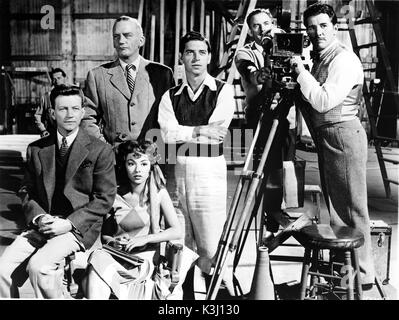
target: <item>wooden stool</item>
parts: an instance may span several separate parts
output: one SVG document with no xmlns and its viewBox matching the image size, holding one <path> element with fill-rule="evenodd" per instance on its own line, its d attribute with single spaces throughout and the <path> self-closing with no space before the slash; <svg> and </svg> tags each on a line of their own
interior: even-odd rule
<svg viewBox="0 0 399 320">
<path fill-rule="evenodd" d="M 356 286 L 358 299 L 361 300 L 362 296 L 362 289 L 360 279 L 360 272 L 357 251 L 355 250 L 364 244 L 364 239 L 363 234 L 350 227 L 338 226 L 332 226 L 325 224 L 314 224 L 300 229 L 297 236 L 298 241 L 305 247 L 304 259 L 301 280 L 300 300 L 304 300 L 306 295 L 308 275 L 311 276 L 310 286 L 311 296 L 315 297 L 317 287 L 325 287 L 325 284 L 319 283 L 320 276 L 326 279 L 339 280 L 348 280 L 348 284 L 344 286 L 333 286 L 335 289 L 346 290 L 348 300 L 354 300 L 354 287 L 353 283 L 354 277 Z M 319 252 L 324 249 L 332 250 L 337 253 L 343 253 L 344 257 L 344 263 L 342 268 L 346 271 L 345 277 L 333 275 L 333 265 L 330 258 L 331 270 L 331 274 L 320 272 L 320 267 L 326 262 L 319 258 Z"/>
</svg>

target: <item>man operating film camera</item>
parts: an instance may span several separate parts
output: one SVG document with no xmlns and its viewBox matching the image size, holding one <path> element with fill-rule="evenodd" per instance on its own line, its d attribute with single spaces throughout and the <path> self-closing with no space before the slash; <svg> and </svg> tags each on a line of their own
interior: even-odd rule
<svg viewBox="0 0 399 320">
<path fill-rule="evenodd" d="M 294 78 L 288 58 L 293 55 L 302 53 L 303 43 L 302 34 L 296 34 L 286 33 L 274 24 L 274 20 L 269 10 L 257 8 L 248 14 L 246 22 L 249 28 L 249 34 L 254 40 L 238 50 L 235 59 L 235 63 L 239 72 L 246 97 L 245 113 L 247 126 L 255 130 L 258 124 L 260 117 L 263 111 L 262 124 L 260 134 L 255 146 L 254 159 L 254 167 L 257 167 L 272 126 L 273 118 L 278 117 L 279 123 L 264 169 L 264 175 L 260 191 L 264 192 L 263 211 L 266 218 L 265 224 L 266 228 L 264 239 L 269 240 L 278 230 L 278 224 L 273 218 L 276 214 L 280 214 L 284 208 L 282 182 L 282 167 L 283 161 L 294 160 L 296 136 L 296 113 L 291 92 L 295 85 Z"/>
</svg>

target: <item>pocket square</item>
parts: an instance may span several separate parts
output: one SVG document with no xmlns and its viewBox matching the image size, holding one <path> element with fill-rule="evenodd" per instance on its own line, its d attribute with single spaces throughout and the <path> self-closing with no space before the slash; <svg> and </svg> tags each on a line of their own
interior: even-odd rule
<svg viewBox="0 0 399 320">
<path fill-rule="evenodd" d="M 90 167 L 92 166 L 92 162 L 89 160 L 85 160 L 80 166 L 81 168 L 85 168 Z"/>
</svg>

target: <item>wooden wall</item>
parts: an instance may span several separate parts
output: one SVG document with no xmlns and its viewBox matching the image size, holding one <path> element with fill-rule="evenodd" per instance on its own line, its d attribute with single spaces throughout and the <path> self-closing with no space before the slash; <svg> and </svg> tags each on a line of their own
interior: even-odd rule
<svg viewBox="0 0 399 320">
<path fill-rule="evenodd" d="M 1 29 L 0 63 L 14 67 L 60 67 L 65 70 L 71 82 L 83 84 L 88 70 L 102 63 L 114 59 L 111 30 L 114 19 L 123 14 L 129 15 L 140 20 L 146 35 L 146 42 L 142 52 L 145 57 L 168 65 L 175 71 L 176 81 L 184 76 L 178 60 L 178 52 L 179 38 L 189 30 L 196 30 L 204 33 L 210 39 L 213 49 L 213 53 L 210 72 L 216 75 L 226 44 L 227 37 L 231 29 L 240 1 L 180 0 L 1 0 Z M 15 103 L 38 103 L 40 97 L 50 86 L 46 75 L 23 73 L 13 77 Z M 257 7 L 280 6 L 291 11 L 292 27 L 304 28 L 301 22 L 303 10 L 313 1 L 300 0 L 257 0 Z M 52 6 L 55 11 L 55 20 L 54 29 L 43 29 L 40 24 L 44 14 L 39 11 L 46 5 Z M 376 41 L 370 25 L 355 26 L 360 44 Z M 364 62 L 373 65 L 376 61 L 376 48 L 369 50 L 365 49 L 361 52 Z M 361 0 L 352 0 L 356 17 L 365 9 L 365 3 Z M 348 1 L 339 0 L 324 0 L 339 12 Z M 348 31 L 340 31 L 339 38 L 350 46 Z M 342 29 L 346 28 L 345 18 L 339 23 Z"/>
</svg>

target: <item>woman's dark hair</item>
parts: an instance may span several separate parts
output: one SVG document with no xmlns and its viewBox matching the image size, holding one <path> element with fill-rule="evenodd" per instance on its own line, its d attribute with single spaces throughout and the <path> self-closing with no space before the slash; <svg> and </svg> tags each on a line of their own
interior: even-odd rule
<svg viewBox="0 0 399 320">
<path fill-rule="evenodd" d="M 125 186 L 129 185 L 129 181 L 125 165 L 125 162 L 128 155 L 132 153 L 140 155 L 147 155 L 151 163 L 151 170 L 153 170 L 153 165 L 156 164 L 160 157 L 157 151 L 156 145 L 152 142 L 148 140 L 141 140 L 137 141 L 133 140 L 127 140 L 119 144 L 116 154 L 116 173 L 118 184 L 121 186 Z"/>
<path fill-rule="evenodd" d="M 85 97 L 82 90 L 77 86 L 73 85 L 69 85 L 63 84 L 64 85 L 57 86 L 53 89 L 52 90 L 50 94 L 51 107 L 54 109 L 55 107 L 55 99 L 59 96 L 70 96 L 77 95 L 81 97 L 82 101 L 82 107 L 86 106 L 85 105 Z"/>
<path fill-rule="evenodd" d="M 334 10 L 330 5 L 318 2 L 310 6 L 304 11 L 303 18 L 304 25 L 307 27 L 307 21 L 309 17 L 318 15 L 323 13 L 328 15 L 333 25 L 337 25 L 337 18 L 336 14 Z"/>
</svg>

